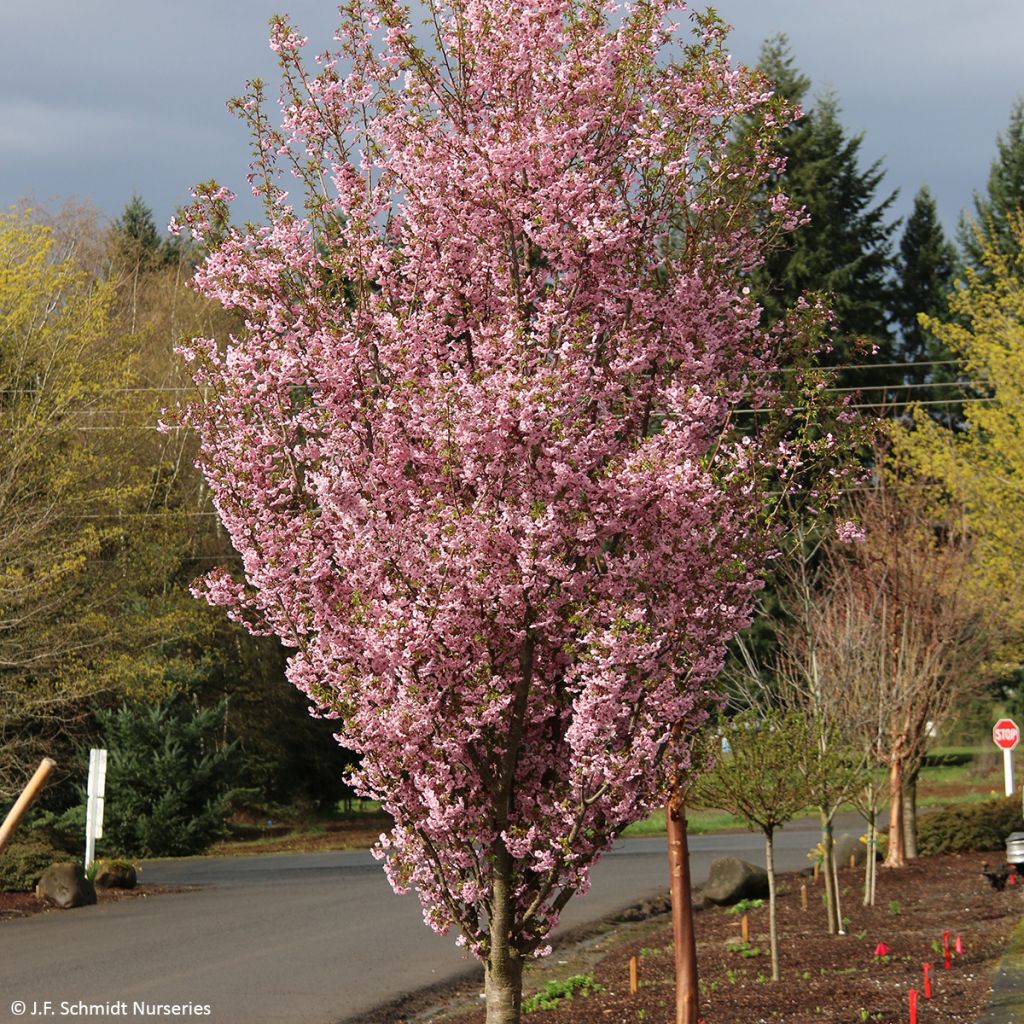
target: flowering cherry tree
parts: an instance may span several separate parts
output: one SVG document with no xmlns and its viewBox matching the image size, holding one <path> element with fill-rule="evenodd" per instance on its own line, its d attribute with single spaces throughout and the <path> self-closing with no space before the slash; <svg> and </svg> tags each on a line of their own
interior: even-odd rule
<svg viewBox="0 0 1024 1024">
<path fill-rule="evenodd" d="M 422 46 L 406 12 L 388 0 L 354 0 L 342 6 L 338 51 L 303 60 L 305 41 L 281 18 L 271 29 L 283 72 L 279 122 L 267 115 L 261 82 L 233 104 L 254 132 L 253 188 L 269 212 L 266 226 L 228 227 L 229 194 L 212 184 L 199 188 L 188 226 L 212 251 L 195 276 L 199 289 L 238 314 L 241 329 L 224 345 L 197 338 L 185 350 L 203 397 L 182 413 L 200 437 L 199 461 L 245 570 L 241 579 L 217 571 L 202 584 L 207 599 L 292 648 L 288 676 L 320 713 L 339 720 L 339 741 L 362 756 L 352 781 L 360 793 L 380 800 L 396 823 L 377 848 L 395 890 L 417 889 L 430 927 L 455 929 L 486 967 L 489 1024 L 519 1020 L 523 958 L 546 952 L 546 938 L 570 896 L 587 891 L 589 868 L 626 825 L 648 813 L 688 764 L 688 737 L 701 721 L 727 642 L 747 621 L 770 544 L 770 491 L 784 491 L 808 463 L 807 447 L 768 429 L 786 418 L 778 366 L 799 363 L 805 334 L 788 324 L 765 331 L 743 281 L 759 260 L 763 240 L 795 220 L 783 196 L 764 193 L 773 172 L 772 137 L 788 115 L 753 74 L 731 66 L 715 19 L 695 16 L 686 34 L 671 19 L 690 16 L 673 0 L 619 6 L 605 0 L 434 0 Z M 303 201 L 288 197 L 289 170 Z"/>
</svg>

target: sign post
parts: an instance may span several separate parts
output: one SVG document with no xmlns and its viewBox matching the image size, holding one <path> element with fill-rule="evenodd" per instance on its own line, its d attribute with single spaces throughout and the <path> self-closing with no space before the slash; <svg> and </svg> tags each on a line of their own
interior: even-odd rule
<svg viewBox="0 0 1024 1024">
<path fill-rule="evenodd" d="M 1020 731 L 1017 725 L 1012 719 L 1004 718 L 996 722 L 993 728 L 993 741 L 1003 750 L 1004 768 L 1004 792 L 1007 797 L 1012 796 L 1014 791 L 1012 752 L 1020 740 Z"/>
<path fill-rule="evenodd" d="M 85 868 L 87 872 L 95 857 L 95 840 L 102 837 L 103 814 L 107 757 L 107 750 L 93 748 L 90 752 L 89 774 L 87 794 L 86 837 Z"/>
</svg>

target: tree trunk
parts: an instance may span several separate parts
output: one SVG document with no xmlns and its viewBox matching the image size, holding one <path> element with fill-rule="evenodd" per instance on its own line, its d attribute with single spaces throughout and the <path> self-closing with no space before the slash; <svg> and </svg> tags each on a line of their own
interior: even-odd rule
<svg viewBox="0 0 1024 1024">
<path fill-rule="evenodd" d="M 889 776 L 889 812 L 888 847 L 884 867 L 899 868 L 906 866 L 906 852 L 904 840 L 903 811 L 903 761 L 895 757 L 890 763 Z"/>
<path fill-rule="evenodd" d="M 877 809 L 875 801 L 873 786 L 869 795 L 867 844 L 865 864 L 865 880 L 863 906 L 874 906 L 874 874 L 876 863 L 877 829 Z"/>
<path fill-rule="evenodd" d="M 903 832 L 905 848 L 905 855 L 908 860 L 917 858 L 916 833 L 916 802 L 918 771 L 915 770 L 906 780 L 903 785 Z"/>
<path fill-rule="evenodd" d="M 825 885 L 826 907 L 829 934 L 836 934 L 838 930 L 837 906 L 835 884 L 835 877 L 832 867 L 832 861 L 833 839 L 831 818 L 826 811 L 821 810 L 822 848 L 823 853 L 821 869 Z"/>
<path fill-rule="evenodd" d="M 500 838 L 495 844 L 493 858 L 494 862 L 492 886 L 492 914 L 489 927 L 490 946 L 486 966 L 486 1024 L 520 1024 L 522 995 L 522 959 L 511 943 L 512 919 L 512 859 Z"/>
<path fill-rule="evenodd" d="M 843 918 L 842 909 L 842 899 L 838 876 L 838 867 L 835 855 L 834 841 L 829 852 L 829 865 L 833 880 L 833 890 L 835 901 L 835 908 L 834 913 L 836 924 L 836 934 L 841 935 L 846 935 L 846 926 Z"/>
<path fill-rule="evenodd" d="M 772 982 L 779 981 L 780 977 L 776 912 L 776 883 L 774 865 L 773 832 L 765 832 L 766 846 L 766 867 L 769 891 L 769 933 L 772 973 Z"/>
<path fill-rule="evenodd" d="M 677 790 L 672 795 L 666 808 L 672 913 L 674 940 L 676 985 L 675 1024 L 698 1024 L 698 981 L 696 951 L 693 921 L 685 810 L 684 801 Z"/>
</svg>

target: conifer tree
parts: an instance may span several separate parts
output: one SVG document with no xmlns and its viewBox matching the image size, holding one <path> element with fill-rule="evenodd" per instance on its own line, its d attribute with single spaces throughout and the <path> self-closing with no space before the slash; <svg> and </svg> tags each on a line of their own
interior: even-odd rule
<svg viewBox="0 0 1024 1024">
<path fill-rule="evenodd" d="M 1024 207 L 1024 98 L 1020 98 L 1014 103 L 1006 133 L 997 137 L 997 156 L 991 166 L 988 182 L 984 193 L 975 193 L 973 215 L 964 217 L 960 223 L 959 239 L 966 262 L 985 277 L 987 271 L 986 250 L 993 249 L 999 254 L 1012 256 L 1019 242 L 1012 226 L 1012 216 Z"/>
<path fill-rule="evenodd" d="M 916 195 L 912 212 L 906 223 L 896 260 L 892 303 L 893 319 L 899 331 L 898 357 L 912 364 L 903 371 L 904 381 L 913 386 L 908 395 L 921 401 L 936 401 L 955 398 L 957 375 L 950 350 L 919 322 L 919 313 L 942 319 L 948 311 L 948 296 L 953 287 L 957 268 L 956 252 L 945 236 L 938 218 L 935 201 L 927 187 L 923 186 Z M 956 403 L 952 402 L 950 407 L 931 407 L 943 416 L 958 415 Z"/>
<path fill-rule="evenodd" d="M 804 207 L 809 221 L 771 252 L 756 277 L 756 293 L 771 321 L 777 320 L 807 292 L 826 293 L 838 324 L 832 359 L 837 365 L 852 362 L 865 342 L 878 346 L 877 362 L 891 362 L 893 346 L 888 324 L 888 276 L 892 265 L 891 240 L 895 226 L 885 221 L 896 193 L 880 198 L 877 193 L 885 173 L 878 161 L 863 169 L 859 163 L 863 135 L 849 136 L 840 121 L 840 107 L 833 94 L 825 93 L 782 135 L 782 151 L 787 161 L 782 185 L 795 204 Z M 804 104 L 811 81 L 796 70 L 786 36 L 775 36 L 764 43 L 758 67 L 788 103 Z M 888 383 L 877 371 L 846 372 L 840 379 L 847 387 Z"/>
</svg>

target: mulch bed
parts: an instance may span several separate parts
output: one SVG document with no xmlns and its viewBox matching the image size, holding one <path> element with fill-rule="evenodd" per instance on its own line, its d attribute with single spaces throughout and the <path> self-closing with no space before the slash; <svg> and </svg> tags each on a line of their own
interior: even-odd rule
<svg viewBox="0 0 1024 1024">
<path fill-rule="evenodd" d="M 40 913 L 64 913 L 52 905 L 30 893 L 16 893 L 0 892 L 0 922 L 28 917 Z M 152 896 L 168 893 L 191 891 L 195 887 L 140 885 L 133 889 L 97 889 L 97 904 L 111 903 L 134 899 L 143 899 Z"/>
<path fill-rule="evenodd" d="M 879 870 L 876 906 L 862 907 L 862 869 L 840 871 L 842 910 L 849 919 L 847 936 L 828 936 L 820 883 L 798 875 L 783 876 L 779 910 L 781 982 L 771 983 L 767 906 L 749 912 L 749 947 L 741 948 L 740 917 L 718 907 L 696 914 L 702 1020 L 708 1024 L 807 1024 L 823 1022 L 894 1024 L 908 1020 L 908 989 L 923 989 L 923 962 L 932 963 L 933 999 L 919 1002 L 920 1023 L 975 1022 L 989 1002 L 993 977 L 1010 931 L 1024 913 L 1024 885 L 996 893 L 980 874 L 984 853 L 918 859 L 902 870 Z M 601 956 L 584 964 L 604 991 L 529 1015 L 540 1024 L 665 1024 L 674 1019 L 674 968 L 671 927 L 665 917 L 651 921 L 642 937 L 613 931 L 601 939 Z M 539 991 L 547 980 L 578 973 L 581 965 L 564 946 L 543 965 L 527 973 L 526 994 Z M 945 970 L 942 942 L 946 930 L 961 937 L 965 951 Z M 482 1024 L 483 1008 L 432 1018 L 467 1024 Z M 636 956 L 640 990 L 634 995 L 629 992 L 629 960 Z M 874 955 L 880 941 L 892 950 L 885 960 Z M 801 909 L 800 884 L 808 887 L 808 910 Z"/>
</svg>

